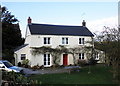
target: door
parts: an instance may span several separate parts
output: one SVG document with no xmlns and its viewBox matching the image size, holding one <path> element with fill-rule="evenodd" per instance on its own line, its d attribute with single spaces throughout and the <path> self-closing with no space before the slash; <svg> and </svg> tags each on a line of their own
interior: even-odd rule
<svg viewBox="0 0 120 86">
<path fill-rule="evenodd" d="M 68 54 L 63 54 L 63 64 L 64 66 L 68 65 Z"/>
<path fill-rule="evenodd" d="M 44 54 L 44 66 L 47 66 L 45 67 L 50 66 L 50 54 Z"/>
</svg>

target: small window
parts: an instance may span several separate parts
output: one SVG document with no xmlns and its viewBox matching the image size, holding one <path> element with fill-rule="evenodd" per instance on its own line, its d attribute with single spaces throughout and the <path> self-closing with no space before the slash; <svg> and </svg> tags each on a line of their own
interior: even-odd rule
<svg viewBox="0 0 120 86">
<path fill-rule="evenodd" d="M 85 38 L 79 38 L 79 44 L 84 44 L 85 42 Z"/>
<path fill-rule="evenodd" d="M 26 58 L 26 54 L 21 54 L 21 60 L 25 60 Z"/>
<path fill-rule="evenodd" d="M 50 44 L 50 37 L 45 37 L 44 40 L 44 44 Z"/>
<path fill-rule="evenodd" d="M 95 55 L 95 59 L 98 60 L 99 60 L 99 54 L 97 52 Z"/>
<path fill-rule="evenodd" d="M 68 38 L 64 37 L 63 39 L 62 37 L 62 44 L 68 44 Z"/>
<path fill-rule="evenodd" d="M 79 59 L 84 59 L 84 53 L 80 53 L 79 55 Z"/>
</svg>

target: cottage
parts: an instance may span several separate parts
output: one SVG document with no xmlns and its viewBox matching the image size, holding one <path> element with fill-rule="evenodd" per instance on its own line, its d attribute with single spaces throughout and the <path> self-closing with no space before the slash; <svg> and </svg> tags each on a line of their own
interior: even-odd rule
<svg viewBox="0 0 120 86">
<path fill-rule="evenodd" d="M 32 23 L 32 20 L 29 16 L 28 21 L 28 23 L 26 31 L 25 41 L 24 45 L 21 46 L 16 49 L 15 50 L 14 54 L 15 56 L 15 60 L 16 66 L 18 62 L 21 62 L 26 59 L 30 60 L 29 65 L 33 66 L 36 65 L 44 65 L 44 67 L 49 67 L 56 63 L 54 61 L 55 57 L 55 55 L 60 58 L 59 59 L 56 60 L 59 65 L 65 65 L 74 64 L 75 61 L 76 63 L 78 59 L 87 59 L 87 54 L 84 49 L 85 46 L 92 46 L 94 45 L 90 43 L 88 43 L 93 41 L 93 37 L 94 35 L 90 32 L 86 26 L 86 22 L 84 21 L 82 22 L 82 26 L 76 26 L 58 25 L 44 24 L 40 24 Z M 60 48 L 61 46 L 65 48 L 66 49 L 75 51 L 75 49 L 78 49 L 78 52 L 72 53 L 68 52 L 70 53 L 64 51 L 60 52 L 58 50 L 58 54 L 52 55 L 56 51 L 53 51 L 53 52 L 47 49 L 55 49 L 53 50 Z M 43 46 L 45 49 L 45 46 L 47 50 L 35 55 L 33 54 L 33 50 L 38 49 L 36 50 L 40 49 L 42 52 Z"/>
</svg>

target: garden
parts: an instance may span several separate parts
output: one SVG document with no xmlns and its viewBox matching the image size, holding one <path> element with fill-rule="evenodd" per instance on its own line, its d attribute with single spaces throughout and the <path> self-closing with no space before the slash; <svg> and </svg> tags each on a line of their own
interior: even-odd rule
<svg viewBox="0 0 120 86">
<path fill-rule="evenodd" d="M 33 80 L 41 81 L 42 84 L 98 84 L 111 85 L 115 85 L 115 83 L 112 78 L 112 76 L 111 69 L 113 68 L 104 65 L 102 64 L 96 64 L 98 65 L 86 66 L 82 68 L 81 69 L 78 73 L 78 71 L 74 71 L 69 74 L 70 73 L 65 73 L 53 74 L 49 74 L 31 75 L 29 78 Z"/>
<path fill-rule="evenodd" d="M 44 86 L 54 85 L 52 86 L 57 85 L 85 85 L 87 84 L 89 86 L 89 85 L 93 85 L 97 86 L 95 85 L 106 86 L 118 86 L 118 85 L 113 79 L 112 68 L 111 66 L 107 66 L 104 64 L 97 64 L 95 65 L 85 65 L 80 68 L 79 71 L 75 70 L 73 70 L 69 72 L 52 73 L 37 74 L 33 74 L 29 76 L 26 77 L 24 74 L 16 73 L 12 71 L 13 72 L 6 72 L 4 71 L 2 75 L 2 80 L 7 81 L 8 85 L 9 84 L 8 86 L 19 86 L 19 85 L 27 86 L 38 85 L 36 86 L 46 85 Z M 64 69 L 65 67 L 61 66 L 63 67 L 56 67 L 55 69 L 49 68 L 44 68 L 44 70 L 48 70 L 49 69 L 54 71 L 56 69 Z M 5 86 L 6 82 L 5 82 L 1 85 L 4 86 Z"/>
</svg>

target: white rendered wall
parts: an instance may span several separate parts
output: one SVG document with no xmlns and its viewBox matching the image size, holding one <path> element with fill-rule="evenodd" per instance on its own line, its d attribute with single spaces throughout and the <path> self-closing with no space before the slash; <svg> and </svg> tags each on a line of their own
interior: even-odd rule
<svg viewBox="0 0 120 86">
<path fill-rule="evenodd" d="M 92 38 L 87 36 L 65 36 L 51 35 L 31 35 L 27 37 L 25 43 L 26 44 L 27 43 L 28 44 L 29 42 L 30 47 L 37 47 L 48 46 L 52 46 L 50 47 L 55 48 L 60 45 L 64 45 L 62 43 L 62 37 L 68 37 L 68 39 L 69 43 L 65 46 L 70 47 L 75 47 L 79 45 L 80 45 L 79 42 L 79 38 L 85 38 L 85 42 L 92 41 Z M 44 44 L 44 37 L 50 37 L 51 39 L 51 44 Z M 89 46 L 91 44 L 86 43 L 85 45 Z"/>
<path fill-rule="evenodd" d="M 17 65 L 18 62 L 22 62 L 21 58 L 21 54 L 26 54 L 26 59 L 28 59 L 30 60 L 31 55 L 30 57 L 29 45 L 28 45 L 23 48 L 21 48 L 21 49 L 14 52 L 15 61 L 15 65 Z"/>
</svg>

